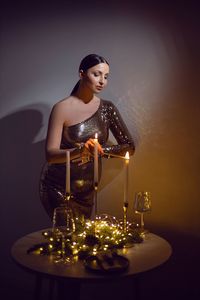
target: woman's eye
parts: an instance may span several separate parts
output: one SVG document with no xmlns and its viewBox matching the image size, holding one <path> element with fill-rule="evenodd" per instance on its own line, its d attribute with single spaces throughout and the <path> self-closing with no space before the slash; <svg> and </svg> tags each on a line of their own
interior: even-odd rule
<svg viewBox="0 0 200 300">
<path fill-rule="evenodd" d="M 94 72 L 94 76 L 97 77 L 100 75 L 96 73 L 95 74 Z"/>
</svg>

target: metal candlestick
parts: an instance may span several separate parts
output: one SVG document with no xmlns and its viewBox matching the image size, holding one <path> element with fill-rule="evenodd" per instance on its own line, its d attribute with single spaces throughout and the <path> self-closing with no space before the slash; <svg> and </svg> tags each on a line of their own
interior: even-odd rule
<svg viewBox="0 0 200 300">
<path fill-rule="evenodd" d="M 94 183 L 94 221 L 96 219 L 98 207 L 97 206 L 97 197 L 98 187 L 98 183 Z"/>
<path fill-rule="evenodd" d="M 128 203 L 126 203 L 128 202 L 124 203 L 123 210 L 123 214 L 124 212 L 123 217 L 123 229 L 126 234 L 127 230 L 127 217 Z"/>
<path fill-rule="evenodd" d="M 71 196 L 71 194 L 70 193 L 66 193 L 64 196 L 64 201 L 63 205 L 65 206 L 65 204 L 68 208 L 69 207 L 69 203 Z"/>
</svg>

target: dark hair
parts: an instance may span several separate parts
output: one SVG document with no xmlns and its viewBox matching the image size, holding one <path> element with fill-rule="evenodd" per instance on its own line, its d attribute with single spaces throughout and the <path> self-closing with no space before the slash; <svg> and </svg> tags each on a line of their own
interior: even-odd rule
<svg viewBox="0 0 200 300">
<path fill-rule="evenodd" d="M 85 72 L 90 68 L 101 63 L 105 63 L 109 65 L 108 61 L 103 57 L 96 54 L 90 54 L 88 55 L 82 59 L 82 60 L 79 67 L 79 73 L 82 69 L 83 72 Z M 80 79 L 74 87 L 70 95 L 74 95 L 78 89 L 80 83 Z"/>
</svg>

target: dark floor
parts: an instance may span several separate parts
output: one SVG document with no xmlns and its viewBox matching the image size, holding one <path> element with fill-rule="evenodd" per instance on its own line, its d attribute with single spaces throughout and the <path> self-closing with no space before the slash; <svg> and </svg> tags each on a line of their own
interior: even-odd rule
<svg viewBox="0 0 200 300">
<path fill-rule="evenodd" d="M 151 271 L 141 276 L 140 281 L 140 300 L 148 299 L 161 300 L 195 300 L 200 299 L 199 278 L 197 275 L 192 279 L 193 274 L 182 274 L 182 277 L 175 278 L 174 275 L 170 271 L 170 262 L 157 270 Z M 45 279 L 43 283 L 43 288 L 40 297 L 34 299 L 34 294 L 35 280 L 34 276 L 19 269 L 19 274 L 15 281 L 13 279 L 10 284 L 6 283 L 1 286 L 0 294 L 2 300 L 20 299 L 21 300 L 25 299 L 28 300 L 38 299 L 46 300 L 44 299 L 52 300 L 59 299 L 56 295 L 56 287 L 52 294 L 52 298 L 49 298 L 48 287 L 48 280 Z M 118 300 L 127 300 L 136 299 L 134 295 L 134 284 L 132 279 L 126 281 L 112 282 L 96 284 L 85 284 L 81 286 L 81 293 L 80 300 L 101 300 L 99 299 L 109 300 L 113 299 Z"/>
</svg>

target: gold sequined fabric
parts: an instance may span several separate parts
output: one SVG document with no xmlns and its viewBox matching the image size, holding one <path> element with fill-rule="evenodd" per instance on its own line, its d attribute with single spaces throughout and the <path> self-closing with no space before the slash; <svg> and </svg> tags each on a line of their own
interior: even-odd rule
<svg viewBox="0 0 200 300">
<path fill-rule="evenodd" d="M 101 100 L 99 107 L 93 115 L 87 119 L 77 124 L 68 127 L 64 127 L 62 135 L 61 148 L 66 149 L 75 148 L 78 143 L 86 142 L 90 137 L 94 138 L 96 132 L 98 135 L 98 140 L 104 149 L 105 152 L 110 154 L 125 155 L 126 151 L 133 155 L 134 149 L 134 143 L 130 134 L 118 110 L 111 101 Z M 70 181 L 72 197 L 70 203 L 75 213 L 85 215 L 88 219 L 90 216 L 92 211 L 93 201 L 93 185 L 94 169 L 93 160 L 81 165 L 77 162 L 71 162 L 70 167 Z M 50 164 L 46 163 L 42 170 L 40 180 L 40 197 L 46 211 L 51 218 L 52 218 L 54 208 L 63 204 L 64 198 L 66 177 L 66 169 L 65 164 Z M 110 130 L 118 143 L 115 145 L 107 145 Z M 101 157 L 99 157 L 99 180 L 101 177 Z"/>
</svg>

